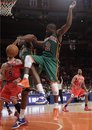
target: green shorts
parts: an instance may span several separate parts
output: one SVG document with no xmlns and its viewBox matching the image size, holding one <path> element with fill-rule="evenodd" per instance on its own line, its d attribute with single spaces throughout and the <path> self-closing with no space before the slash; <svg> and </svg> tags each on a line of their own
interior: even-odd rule
<svg viewBox="0 0 92 130">
<path fill-rule="evenodd" d="M 58 80 L 57 74 L 58 72 L 58 63 L 55 58 L 53 58 L 42 56 L 35 55 L 31 55 L 36 63 L 40 65 L 43 70 L 44 68 L 44 70 L 46 73 L 50 81 L 55 82 L 59 81 Z"/>
</svg>

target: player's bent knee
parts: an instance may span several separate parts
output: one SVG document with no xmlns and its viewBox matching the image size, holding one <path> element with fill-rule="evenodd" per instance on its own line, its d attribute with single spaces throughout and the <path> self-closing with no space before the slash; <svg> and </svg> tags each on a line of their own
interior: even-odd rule
<svg viewBox="0 0 92 130">
<path fill-rule="evenodd" d="M 31 56 L 29 55 L 28 54 L 25 58 L 24 65 L 26 67 L 31 68 L 33 62 L 34 62 Z"/>
<path fill-rule="evenodd" d="M 51 85 L 52 89 L 53 95 L 59 95 L 58 83 L 54 83 Z"/>
</svg>

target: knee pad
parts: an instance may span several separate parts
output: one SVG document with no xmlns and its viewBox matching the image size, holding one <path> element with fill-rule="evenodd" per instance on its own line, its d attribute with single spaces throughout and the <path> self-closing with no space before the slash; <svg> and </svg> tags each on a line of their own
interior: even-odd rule
<svg viewBox="0 0 92 130">
<path fill-rule="evenodd" d="M 58 83 L 52 83 L 51 86 L 53 94 L 54 95 L 59 95 L 59 92 Z"/>
<path fill-rule="evenodd" d="M 32 57 L 29 55 L 28 54 L 25 58 L 24 63 L 24 67 L 31 68 L 33 61 Z"/>
</svg>

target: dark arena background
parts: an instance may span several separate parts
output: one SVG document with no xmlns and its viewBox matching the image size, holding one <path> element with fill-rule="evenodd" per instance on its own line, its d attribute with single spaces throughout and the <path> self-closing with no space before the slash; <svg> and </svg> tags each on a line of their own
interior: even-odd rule
<svg viewBox="0 0 92 130">
<path fill-rule="evenodd" d="M 28 124 L 20 127 L 16 130 L 92 130 L 92 111 L 85 112 L 83 108 L 85 105 L 84 101 L 85 99 L 84 97 L 80 98 L 76 97 L 68 107 L 69 112 L 63 112 L 62 109 L 65 104 L 70 97 L 70 91 L 71 81 L 73 76 L 77 74 L 78 69 L 82 69 L 85 80 L 85 85 L 89 93 L 88 98 L 89 102 L 88 103 L 90 108 L 92 108 L 92 0 L 76 0 L 77 3 L 75 8 L 73 10 L 73 17 L 72 24 L 69 30 L 63 35 L 60 52 L 59 59 L 60 63 L 59 70 L 59 74 L 63 79 L 62 96 L 63 94 L 63 103 L 59 95 L 59 112 L 60 112 L 58 121 L 53 121 L 53 115 L 52 110 L 53 112 L 54 101 L 52 93 L 49 86 L 50 86 L 46 76 L 43 71 L 40 75 L 42 83 L 48 99 L 48 104 L 40 105 L 36 105 L 35 102 L 39 97 L 39 94 L 36 92 L 30 92 L 28 96 L 27 106 L 25 114 L 27 121 L 28 119 Z M 6 51 L 6 47 L 14 42 L 18 36 L 29 34 L 34 34 L 38 40 L 44 40 L 45 35 L 45 31 L 47 24 L 52 23 L 56 24 L 57 28 L 59 28 L 66 23 L 68 11 L 69 6 L 73 0 L 1 0 L 0 3 L 1 10 L 0 13 L 0 19 L 1 23 L 0 30 L 0 68 L 3 63 L 7 61 Z M 0 115 L 0 130 L 11 130 L 15 120 L 14 113 L 15 109 L 10 101 L 9 106 L 13 113 L 9 116 L 5 106 L 2 112 L 2 116 Z M 35 45 L 32 52 L 36 52 L 37 55 L 42 55 L 43 49 Z M 35 87 L 34 82 L 32 87 Z M 16 57 L 19 58 L 19 56 Z M 38 66 L 37 67 L 38 70 Z"/>
</svg>

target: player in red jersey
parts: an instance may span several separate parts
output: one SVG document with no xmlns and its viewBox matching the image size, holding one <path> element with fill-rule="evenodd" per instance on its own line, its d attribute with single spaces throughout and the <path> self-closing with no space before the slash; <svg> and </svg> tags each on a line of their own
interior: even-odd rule
<svg viewBox="0 0 92 130">
<path fill-rule="evenodd" d="M 6 102 L 5 101 L 5 105 L 7 109 L 8 113 L 9 116 L 10 114 L 11 116 L 12 112 L 10 108 L 8 103 Z M 3 86 L 3 84 L 7 81 L 0 81 L 0 93 L 1 93 Z"/>
<path fill-rule="evenodd" d="M 73 77 L 71 84 L 71 96 L 69 100 L 68 100 L 66 104 L 62 109 L 62 111 L 67 112 L 69 111 L 65 108 L 69 105 L 68 104 L 74 99 L 72 98 L 78 97 L 85 96 L 85 106 L 84 110 L 86 111 L 90 111 L 92 109 L 88 108 L 88 92 L 86 87 L 85 86 L 84 76 L 83 78 L 82 74 L 82 70 L 80 69 L 78 69 L 78 74 Z"/>
<path fill-rule="evenodd" d="M 0 79 L 1 81 L 6 80 L 6 83 L 2 89 L 0 95 L 0 114 L 3 108 L 4 102 L 4 101 L 8 102 L 12 101 L 12 102 L 17 110 L 18 112 L 19 114 L 20 112 L 20 105 L 17 101 L 18 97 L 18 94 L 22 92 L 22 88 L 21 88 L 16 85 L 18 81 L 19 82 L 21 80 L 20 76 L 21 76 L 20 68 L 22 67 L 22 63 L 21 60 L 17 59 L 14 58 L 13 55 L 10 56 L 8 51 L 6 51 L 8 57 L 8 61 L 2 64 L 1 69 L 1 74 Z M 12 49 L 14 49 L 13 47 Z"/>
</svg>

